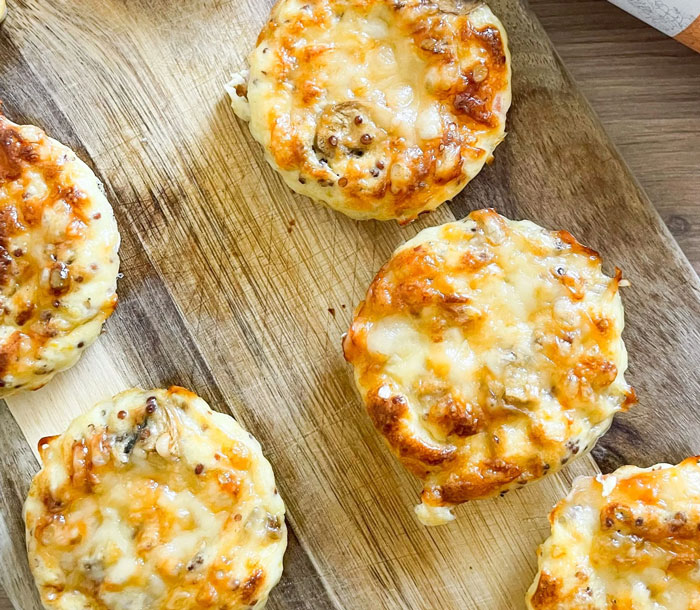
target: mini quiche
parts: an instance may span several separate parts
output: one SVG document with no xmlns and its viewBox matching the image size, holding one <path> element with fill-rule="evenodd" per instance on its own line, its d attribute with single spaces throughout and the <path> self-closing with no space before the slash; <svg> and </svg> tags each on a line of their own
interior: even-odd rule
<svg viewBox="0 0 700 610">
<path fill-rule="evenodd" d="M 550 516 L 552 534 L 539 549 L 539 572 L 527 596 L 528 610 L 697 610 L 700 606 L 700 457 L 691 457 L 676 465 L 661 464 L 645 469 L 625 465 L 611 474 L 577 478 L 570 494 L 555 507 Z"/>
<path fill-rule="evenodd" d="M 116 286 L 119 265 L 118 250 L 120 239 L 112 209 L 103 192 L 101 184 L 90 169 L 67 147 L 50 138 L 37 127 L 16 125 L 0 114 L 0 397 L 5 397 L 20 389 L 38 389 L 58 372 L 75 364 L 86 347 L 98 337 L 104 322 L 117 305 Z"/>
<path fill-rule="evenodd" d="M 506 113 L 511 103 L 510 59 L 504 27 L 485 4 L 453 0 L 280 0 L 274 7 L 249 59 L 249 74 L 236 75 L 228 86 L 235 112 L 249 123 L 251 134 L 265 148 L 266 158 L 292 189 L 357 219 L 396 219 L 403 224 L 455 197 L 492 157 L 494 149 L 504 137 Z"/>
<path fill-rule="evenodd" d="M 91 411 L 73 421 L 65 434 L 40 441 L 43 468 L 33 480 L 24 509 L 29 560 L 45 608 L 65 610 L 183 610 L 205 608 L 235 610 L 263 606 L 272 587 L 279 581 L 287 541 L 284 504 L 275 486 L 273 473 L 257 441 L 229 416 L 212 411 L 202 399 L 182 388 L 172 387 L 168 390 L 129 390 L 95 406 Z"/>
<path fill-rule="evenodd" d="M 421 504 L 415 509 L 420 520 L 430 526 L 454 519 L 451 509 L 456 504 L 505 492 L 556 470 L 573 457 L 587 451 L 608 428 L 614 414 L 634 401 L 634 394 L 623 378 L 628 359 L 622 338 L 623 310 L 618 290 L 621 274 L 611 278 L 602 273 L 600 257 L 564 231 L 550 232 L 528 221 L 512 222 L 491 210 L 479 210 L 463 221 L 426 229 L 398 249 L 373 280 L 365 300 L 357 308 L 343 345 L 346 359 L 354 366 L 355 379 L 373 423 L 405 466 L 424 481 Z"/>
</svg>

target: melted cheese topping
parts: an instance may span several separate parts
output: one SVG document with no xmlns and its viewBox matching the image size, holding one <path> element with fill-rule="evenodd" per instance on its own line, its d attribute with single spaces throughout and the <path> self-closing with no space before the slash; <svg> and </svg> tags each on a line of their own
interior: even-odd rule
<svg viewBox="0 0 700 610">
<path fill-rule="evenodd" d="M 478 173 L 504 135 L 505 116 L 510 104 L 510 61 L 505 30 L 485 4 L 460 5 L 450 0 L 279 0 L 250 57 L 250 73 L 247 78 L 237 75 L 228 86 L 237 115 L 250 122 L 251 134 L 265 147 L 269 163 L 280 172 L 292 189 L 356 218 L 396 219 L 406 223 L 453 197 Z"/>
<path fill-rule="evenodd" d="M 0 114 L 0 396 L 6 396 L 19 389 L 35 389 L 45 384 L 54 374 L 73 365 L 86 347 L 96 339 L 104 322 L 116 305 L 116 284 L 119 262 L 117 253 L 120 239 L 113 213 L 99 182 L 90 169 L 66 147 L 48 137 L 37 127 L 15 125 Z"/>
<path fill-rule="evenodd" d="M 646 469 L 626 465 L 609 475 L 576 479 L 570 494 L 555 507 L 550 516 L 552 534 L 539 549 L 539 572 L 527 596 L 528 609 L 534 610 L 697 610 L 700 606 L 700 457 L 691 457 L 676 466 L 662 464 Z"/>
<path fill-rule="evenodd" d="M 404 464 L 426 482 L 417 516 L 426 524 L 437 524 L 453 518 L 449 508 L 457 503 L 501 493 L 558 469 L 572 457 L 586 452 L 610 425 L 613 414 L 634 399 L 623 377 L 628 362 L 622 338 L 623 310 L 618 292 L 619 274 L 613 280 L 602 273 L 599 255 L 581 245 L 567 232 L 548 232 L 531 222 L 510 222 L 489 209 L 471 213 L 467 220 L 427 229 L 398 249 L 376 276 L 344 340 L 345 357 L 354 365 L 356 381 L 375 425 Z"/>
<path fill-rule="evenodd" d="M 30 564 L 45 607 L 66 610 L 103 610 L 225 608 L 229 610 L 263 606 L 270 590 L 280 578 L 286 541 L 285 507 L 276 489 L 272 469 L 263 456 L 259 444 L 230 417 L 212 411 L 202 399 L 179 387 L 166 390 L 130 390 L 96 406 L 88 413 L 76 419 L 63 435 L 40 441 L 43 468 L 34 479 L 24 508 Z"/>
</svg>

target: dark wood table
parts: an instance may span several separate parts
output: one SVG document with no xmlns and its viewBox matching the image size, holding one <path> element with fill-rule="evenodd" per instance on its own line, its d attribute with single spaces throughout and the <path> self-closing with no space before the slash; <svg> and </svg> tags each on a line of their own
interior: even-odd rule
<svg viewBox="0 0 700 610">
<path fill-rule="evenodd" d="M 530 0 L 531 6 L 542 22 L 561 56 L 604 124 L 608 132 L 696 270 L 700 269 L 700 55 L 661 34 L 603 0 Z M 0 588 L 0 610 L 11 610 L 12 607 Z"/>
<path fill-rule="evenodd" d="M 700 55 L 667 37 L 604 0 L 530 0 L 530 5 L 540 19 L 560 55 L 602 121 L 612 139 L 696 270 L 700 269 Z"/>
</svg>

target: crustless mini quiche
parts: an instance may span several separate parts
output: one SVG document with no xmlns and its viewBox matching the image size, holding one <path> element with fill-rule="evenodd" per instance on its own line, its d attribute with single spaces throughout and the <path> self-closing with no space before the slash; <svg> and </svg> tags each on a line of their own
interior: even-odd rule
<svg viewBox="0 0 700 610">
<path fill-rule="evenodd" d="M 504 27 L 485 4 L 452 0 L 279 0 L 264 27 L 249 59 L 250 73 L 235 76 L 228 86 L 236 113 L 248 122 L 252 136 L 264 146 L 267 159 L 292 189 L 355 218 L 410 221 L 458 194 L 492 157 L 494 149 L 504 137 L 506 114 L 511 102 L 509 52 Z"/>
<path fill-rule="evenodd" d="M 70 149 L 50 138 L 37 127 L 16 125 L 0 114 L 0 398 L 19 390 L 39 388 L 58 372 L 75 364 L 81 354 L 99 335 L 103 324 L 116 305 L 119 235 L 113 212 L 95 175 Z"/>
<path fill-rule="evenodd" d="M 421 522 L 437 525 L 453 518 L 451 507 L 463 502 L 505 492 L 556 470 L 573 457 L 585 453 L 608 428 L 615 413 L 634 402 L 634 393 L 624 380 L 628 357 L 622 340 L 623 310 L 618 290 L 621 274 L 611 278 L 602 273 L 600 257 L 564 231 L 550 232 L 528 221 L 513 222 L 488 209 L 471 213 L 466 220 L 426 229 L 398 249 L 377 275 L 356 312 L 343 344 L 346 358 L 353 365 L 357 384 L 374 425 L 404 465 L 424 481 L 421 504 L 416 509 Z"/>
<path fill-rule="evenodd" d="M 129 390 L 95 406 L 91 411 L 73 421 L 65 434 L 40 441 L 43 468 L 33 480 L 24 509 L 29 560 L 45 608 L 61 610 L 182 610 L 199 609 L 234 610 L 263 607 L 271 588 L 279 581 L 287 539 L 284 504 L 275 486 L 273 473 L 257 441 L 229 416 L 212 411 L 202 399 L 182 388 L 172 387 L 168 390 Z"/>
<path fill-rule="evenodd" d="M 551 535 L 539 549 L 539 572 L 527 596 L 528 610 L 700 610 L 700 457 L 691 457 L 675 466 L 661 464 L 645 469 L 627 465 L 608 475 L 577 478 L 568 496 L 557 505 L 550 515 Z"/>
</svg>

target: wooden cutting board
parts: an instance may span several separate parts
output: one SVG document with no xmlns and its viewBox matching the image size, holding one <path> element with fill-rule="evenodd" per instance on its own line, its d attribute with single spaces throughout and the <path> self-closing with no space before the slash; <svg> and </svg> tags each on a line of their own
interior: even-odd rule
<svg viewBox="0 0 700 610">
<path fill-rule="evenodd" d="M 123 233 L 120 305 L 99 342 L 86 353 L 80 364 L 39 391 L 0 402 L 0 581 L 18 610 L 40 610 L 26 562 L 21 507 L 31 476 L 38 468 L 34 450 L 39 437 L 62 431 L 72 418 L 99 400 L 130 386 L 187 385 L 223 412 L 230 412 L 262 441 L 287 504 L 291 534 L 284 577 L 268 603 L 271 609 L 426 610 L 524 608 L 523 597 L 536 569 L 535 548 L 548 533 L 547 513 L 578 474 L 608 470 L 628 461 L 644 466 L 700 453 L 700 413 L 696 410 L 700 372 L 700 282 L 633 179 L 559 61 L 539 24 L 520 0 L 492 0 L 491 5 L 509 30 L 514 70 L 514 103 L 509 118 L 509 136 L 496 152 L 496 162 L 473 181 L 457 199 L 411 227 L 352 221 L 290 192 L 263 160 L 261 150 L 232 112 L 222 88 L 230 73 L 243 65 L 272 0 L 219 1 L 119 0 L 62 1 L 16 0 L 0 33 L 0 98 L 10 119 L 37 124 L 80 153 L 104 181 Z M 340 338 L 369 281 L 394 248 L 426 226 L 464 217 L 469 210 L 489 205 L 514 218 L 529 218 L 552 229 L 566 228 L 624 270 L 633 285 L 625 290 L 630 374 L 640 396 L 640 405 L 618 419 L 590 457 L 580 458 L 561 473 L 502 498 L 474 503 L 457 509 L 457 522 L 426 530 L 412 516 L 419 485 L 397 465 L 374 432 L 360 404 L 340 350 Z"/>
</svg>

